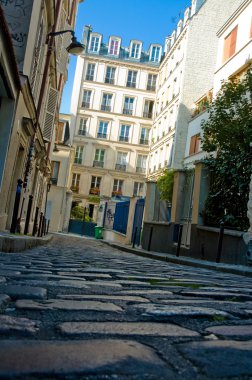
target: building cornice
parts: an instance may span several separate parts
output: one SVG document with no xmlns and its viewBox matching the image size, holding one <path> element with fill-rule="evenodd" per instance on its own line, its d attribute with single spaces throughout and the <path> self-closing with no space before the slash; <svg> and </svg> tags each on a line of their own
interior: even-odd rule
<svg viewBox="0 0 252 380">
<path fill-rule="evenodd" d="M 220 38 L 221 36 L 227 29 L 238 17 L 252 1 L 252 0 L 245 0 L 236 10 L 226 22 L 218 31 L 216 36 Z"/>
</svg>

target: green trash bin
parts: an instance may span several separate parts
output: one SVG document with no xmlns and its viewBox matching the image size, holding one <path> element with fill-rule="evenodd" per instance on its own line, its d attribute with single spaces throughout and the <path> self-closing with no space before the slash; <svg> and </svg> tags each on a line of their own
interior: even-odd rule
<svg viewBox="0 0 252 380">
<path fill-rule="evenodd" d="M 96 226 L 95 229 L 95 238 L 98 239 L 103 239 L 103 227 L 99 226 Z"/>
</svg>

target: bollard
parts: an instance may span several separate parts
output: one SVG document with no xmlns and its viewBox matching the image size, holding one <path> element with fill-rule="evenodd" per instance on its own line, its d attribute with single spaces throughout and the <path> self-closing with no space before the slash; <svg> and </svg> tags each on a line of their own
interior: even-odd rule
<svg viewBox="0 0 252 380">
<path fill-rule="evenodd" d="M 38 221 L 39 207 L 36 207 L 34 222 L 33 227 L 32 236 L 35 236 L 38 230 L 38 226 L 37 223 Z"/>
<path fill-rule="evenodd" d="M 183 230 L 183 226 L 184 225 L 180 224 L 179 229 L 178 240 L 176 253 L 176 257 L 179 257 L 181 244 Z"/>
<path fill-rule="evenodd" d="M 216 260 L 216 263 L 220 263 L 221 256 L 223 243 L 224 231 L 224 223 L 223 220 L 220 224 L 220 228 L 218 244 Z"/>
<path fill-rule="evenodd" d="M 150 231 L 149 239 L 148 246 L 147 250 L 150 251 L 151 244 L 153 231 L 153 226 L 151 226 Z"/>
<path fill-rule="evenodd" d="M 136 240 L 138 227 L 135 227 L 135 229 L 133 239 L 133 243 L 132 248 L 135 248 L 135 244 Z"/>
<path fill-rule="evenodd" d="M 19 205 L 20 203 L 21 194 L 22 184 L 23 182 L 20 178 L 17 182 L 17 184 L 15 200 L 13 212 L 12 221 L 10 231 L 11 233 L 15 233 L 16 232 L 18 216 Z"/>
<path fill-rule="evenodd" d="M 50 223 L 50 219 L 48 219 L 47 226 L 46 234 L 48 234 L 49 230 Z"/>
<path fill-rule="evenodd" d="M 40 237 L 42 236 L 42 227 L 43 223 L 42 225 L 43 221 L 43 212 L 41 212 L 40 215 L 39 227 L 37 236 Z"/>
<path fill-rule="evenodd" d="M 42 236 L 44 236 L 46 232 L 46 220 L 45 216 L 43 216 L 43 220 L 42 231 Z"/>
<path fill-rule="evenodd" d="M 27 235 L 29 231 L 29 227 L 31 211 L 32 207 L 33 197 L 32 195 L 29 195 L 29 199 L 28 204 L 26 220 L 25 225 L 24 231 L 24 235 Z"/>
</svg>

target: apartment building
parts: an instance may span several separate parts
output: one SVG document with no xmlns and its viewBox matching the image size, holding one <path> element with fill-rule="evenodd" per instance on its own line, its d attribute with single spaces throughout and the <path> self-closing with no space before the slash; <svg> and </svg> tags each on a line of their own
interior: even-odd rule
<svg viewBox="0 0 252 380">
<path fill-rule="evenodd" d="M 75 149 L 75 158 L 72 170 L 72 188 L 75 200 L 79 200 L 84 206 L 88 205 L 92 210 L 95 203 L 91 202 L 94 196 L 102 198 L 118 198 L 124 196 L 143 196 L 145 192 L 145 182 L 147 171 L 151 129 L 153 121 L 158 69 L 162 56 L 162 46 L 158 44 L 151 44 L 147 52 L 143 50 L 143 43 L 138 40 L 132 40 L 129 47 L 122 47 L 122 39 L 118 36 L 110 36 L 108 42 L 103 41 L 102 35 L 92 31 L 91 26 L 86 26 L 83 35 L 83 42 L 86 46 L 85 54 L 78 58 L 71 105 L 71 112 L 73 116 L 71 127 Z"/>
</svg>

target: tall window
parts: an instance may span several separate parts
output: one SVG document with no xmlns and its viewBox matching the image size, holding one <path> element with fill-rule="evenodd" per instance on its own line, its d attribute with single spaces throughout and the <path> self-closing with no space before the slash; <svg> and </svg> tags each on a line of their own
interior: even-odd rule
<svg viewBox="0 0 252 380">
<path fill-rule="evenodd" d="M 160 56 L 161 48 L 158 46 L 153 46 L 151 52 L 150 61 L 153 62 L 159 62 L 160 58 Z"/>
<path fill-rule="evenodd" d="M 101 109 L 103 111 L 110 112 L 111 110 L 112 94 L 110 94 L 104 93 L 103 96 L 102 100 Z"/>
<path fill-rule="evenodd" d="M 95 158 L 93 164 L 94 167 L 103 167 L 104 165 L 105 150 L 103 149 L 96 149 L 95 154 Z"/>
<path fill-rule="evenodd" d="M 90 194 L 97 195 L 99 195 L 100 191 L 101 177 L 92 176 L 91 183 Z"/>
<path fill-rule="evenodd" d="M 121 125 L 120 130 L 119 141 L 129 142 L 130 125 Z"/>
<path fill-rule="evenodd" d="M 79 135 L 85 136 L 87 132 L 87 119 L 85 119 L 81 118 L 80 120 L 78 134 Z"/>
<path fill-rule="evenodd" d="M 100 121 L 99 124 L 99 126 L 97 136 L 99 138 L 105 138 L 105 139 L 107 138 L 108 122 L 104 121 Z"/>
<path fill-rule="evenodd" d="M 74 163 L 78 164 L 82 164 L 83 155 L 84 147 L 82 146 L 77 146 L 75 152 L 75 156 Z"/>
<path fill-rule="evenodd" d="M 94 79 L 95 64 L 91 63 L 88 63 L 86 75 L 86 78 L 84 79 L 91 81 L 95 80 Z"/>
<path fill-rule="evenodd" d="M 135 71 L 129 70 L 128 73 L 127 83 L 127 87 L 130 87 L 134 88 L 136 87 L 136 83 L 137 71 Z"/>
<path fill-rule="evenodd" d="M 148 74 L 147 90 L 150 91 L 155 91 L 156 89 L 156 85 L 157 75 L 152 74 Z"/>
<path fill-rule="evenodd" d="M 124 180 L 114 179 L 113 188 L 113 193 L 111 194 L 116 195 L 122 195 L 123 181 Z"/>
<path fill-rule="evenodd" d="M 143 116 L 145 118 L 152 118 L 153 115 L 154 101 L 150 100 L 145 100 Z"/>
<path fill-rule="evenodd" d="M 116 167 L 114 168 L 117 170 L 126 171 L 127 161 L 127 156 L 128 156 L 127 152 L 118 152 L 117 155 Z"/>
<path fill-rule="evenodd" d="M 57 185 L 58 178 L 59 172 L 60 162 L 58 161 L 52 161 L 52 173 L 51 180 L 52 184 Z"/>
<path fill-rule="evenodd" d="M 136 196 L 143 196 L 144 194 L 143 195 L 144 191 L 143 193 L 144 187 L 144 183 L 138 182 L 134 182 L 134 186 L 133 195 Z"/>
<path fill-rule="evenodd" d="M 89 90 L 84 90 L 83 94 L 82 107 L 85 108 L 90 108 L 91 96 L 91 91 Z"/>
<path fill-rule="evenodd" d="M 107 83 L 114 84 L 115 80 L 115 74 L 116 68 L 114 67 L 107 66 L 106 70 L 105 83 Z"/>
<path fill-rule="evenodd" d="M 228 59 L 234 54 L 235 54 L 236 48 L 236 44 L 238 27 L 237 25 L 225 39 L 224 42 L 223 63 L 224 62 Z"/>
<path fill-rule="evenodd" d="M 132 45 L 130 55 L 131 58 L 138 59 L 140 58 L 141 50 L 141 45 L 138 43 L 132 43 Z"/>
<path fill-rule="evenodd" d="M 74 173 L 73 173 L 72 180 L 71 190 L 74 192 L 77 192 L 78 194 L 79 190 L 80 176 L 80 174 Z"/>
<path fill-rule="evenodd" d="M 94 36 L 92 36 L 91 39 L 89 47 L 89 49 L 92 53 L 93 52 L 97 53 L 99 49 L 99 43 L 100 37 Z"/>
<path fill-rule="evenodd" d="M 199 152 L 200 143 L 201 137 L 200 139 L 200 134 L 195 134 L 197 135 L 192 136 L 190 142 L 190 146 L 189 155 L 191 155 L 195 154 Z"/>
<path fill-rule="evenodd" d="M 138 155 L 137 159 L 136 172 L 140 173 L 144 173 L 146 172 L 147 156 L 145 155 Z"/>
<path fill-rule="evenodd" d="M 129 97 L 125 97 L 123 110 L 123 114 L 128 115 L 133 115 L 133 108 L 134 102 L 134 98 Z"/>
<path fill-rule="evenodd" d="M 143 127 L 141 130 L 140 140 L 140 144 L 147 145 L 149 144 L 149 140 L 150 130 L 147 128 Z"/>
<path fill-rule="evenodd" d="M 115 39 L 111 39 L 109 49 L 109 54 L 114 55 L 118 55 L 119 53 L 119 40 Z"/>
</svg>

